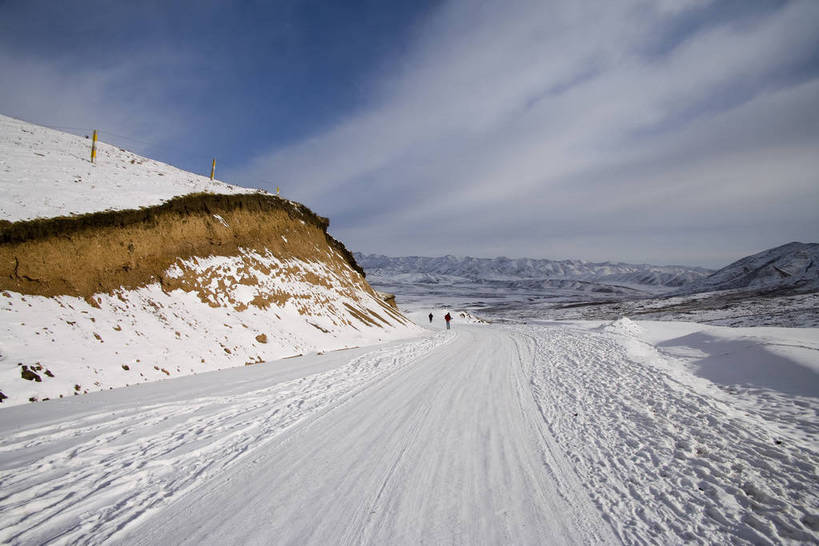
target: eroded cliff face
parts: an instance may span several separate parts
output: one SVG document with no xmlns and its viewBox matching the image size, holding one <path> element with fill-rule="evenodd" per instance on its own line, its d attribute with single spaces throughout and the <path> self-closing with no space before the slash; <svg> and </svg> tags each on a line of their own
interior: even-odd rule
<svg viewBox="0 0 819 546">
<path fill-rule="evenodd" d="M 3 319 L 0 346 L 0 393 L 10 403 L 56 397 L 230 366 L 262 362 L 311 351 L 335 349 L 415 334 L 415 327 L 371 289 L 352 256 L 343 245 L 327 234 L 328 221 L 300 205 L 266 193 L 235 195 L 191 194 L 151 208 L 0 224 L 0 315 Z"/>
<path fill-rule="evenodd" d="M 351 268 L 363 277 L 363 273 L 345 247 L 326 233 L 328 222 L 301 205 L 268 194 L 220 195 L 203 193 L 179 197 L 159 206 L 144 209 L 94 213 L 80 216 L 47 219 L 0 224 L 0 288 L 18 291 L 25 294 L 89 296 L 95 293 L 134 288 L 162 279 L 166 270 L 177 261 L 197 256 L 235 256 L 240 248 L 270 252 L 282 260 L 295 259 L 324 263 L 334 268 Z M 370 289 L 362 279 L 352 275 L 350 281 L 360 288 Z"/>
</svg>

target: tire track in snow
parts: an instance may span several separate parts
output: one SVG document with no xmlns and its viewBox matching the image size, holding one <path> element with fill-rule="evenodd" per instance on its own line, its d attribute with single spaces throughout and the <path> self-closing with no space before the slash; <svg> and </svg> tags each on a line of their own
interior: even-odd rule
<svg viewBox="0 0 819 546">
<path fill-rule="evenodd" d="M 402 445 L 392 455 L 393 461 L 382 478 L 377 479 L 381 484 L 377 492 L 369 503 L 363 504 L 352 519 L 341 541 L 343 543 L 351 544 L 362 541 L 360 537 L 373 536 L 378 523 L 376 515 L 384 512 L 385 492 L 389 491 L 395 487 L 397 474 L 402 463 L 406 463 L 407 453 L 416 443 L 424 425 L 427 421 L 432 410 L 431 398 L 433 400 L 442 389 L 443 385 L 439 384 L 423 396 L 418 398 L 417 409 L 412 411 L 407 419 L 410 424 L 409 429 L 401 435 Z M 453 337 L 457 336 L 456 332 Z"/>
<path fill-rule="evenodd" d="M 270 541 L 323 544 L 341 539 L 361 543 L 488 543 L 621 542 L 639 544 L 715 543 L 817 543 L 817 452 L 803 445 L 777 443 L 763 417 L 702 394 L 628 352 L 621 336 L 562 327 L 463 328 L 425 340 L 369 353 L 338 369 L 234 395 L 202 397 L 106 413 L 91 413 L 75 421 L 16 432 L 0 439 L 0 541 L 8 543 L 102 543 L 110 540 L 149 543 L 246 543 Z"/>
<path fill-rule="evenodd" d="M 548 420 L 535 392 L 532 376 L 537 366 L 537 341 L 532 335 L 511 331 L 520 364 L 516 378 L 519 405 L 521 412 L 529 417 L 526 421 L 540 440 L 543 469 L 554 481 L 557 491 L 565 503 L 572 507 L 571 514 L 577 527 L 583 529 L 586 537 L 593 537 L 603 543 L 611 542 L 615 537 L 599 529 L 597 513 L 592 504 L 590 497 L 581 493 L 584 489 L 582 481 L 578 477 L 573 466 L 561 446 L 552 435 L 547 425 Z"/>
<path fill-rule="evenodd" d="M 398 371 L 453 338 L 442 332 L 426 339 L 366 353 L 340 368 L 236 395 L 205 397 L 118 412 L 87 415 L 73 423 L 62 423 L 11 434 L 0 441 L 0 542 L 11 544 L 47 543 L 62 544 L 78 543 L 99 544 L 139 521 L 198 484 L 203 479 L 223 472 L 237 461 L 277 439 L 285 430 L 335 409 L 365 390 L 370 384 Z"/>
<path fill-rule="evenodd" d="M 475 544 L 612 543 L 614 536 L 583 488 L 561 474 L 566 465 L 556 465 L 543 440 L 548 434 L 536 409 L 528 383 L 522 373 L 515 342 L 508 332 L 492 328 L 460 327 L 452 342 L 429 353 L 390 377 L 376 383 L 344 407 L 288 432 L 286 442 L 269 448 L 252 460 L 236 466 L 226 475 L 203 485 L 124 537 L 138 544 L 174 543 L 183 544 L 265 543 L 273 539 L 281 544 Z M 556 491 L 556 475 L 566 484 L 563 497 Z"/>
</svg>

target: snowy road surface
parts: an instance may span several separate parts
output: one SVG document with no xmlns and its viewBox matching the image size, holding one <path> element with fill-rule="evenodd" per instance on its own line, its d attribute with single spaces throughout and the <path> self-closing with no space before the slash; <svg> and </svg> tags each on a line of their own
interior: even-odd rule
<svg viewBox="0 0 819 546">
<path fill-rule="evenodd" d="M 308 357 L 64 400 L 0 410 L 0 542 L 14 544 L 50 543 L 201 544 L 523 544 L 609 543 L 802 543 L 819 541 L 819 498 L 817 494 L 816 397 L 765 392 L 728 392 L 678 369 L 673 358 L 638 340 L 627 327 L 599 328 L 558 324 L 537 326 L 461 326 L 402 344 Z"/>
</svg>

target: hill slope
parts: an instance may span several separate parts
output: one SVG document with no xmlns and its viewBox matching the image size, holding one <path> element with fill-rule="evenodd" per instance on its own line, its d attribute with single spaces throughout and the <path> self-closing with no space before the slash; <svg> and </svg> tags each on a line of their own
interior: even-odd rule
<svg viewBox="0 0 819 546">
<path fill-rule="evenodd" d="M 121 210 L 158 205 L 174 197 L 199 192 L 230 194 L 254 193 L 258 191 L 231 185 L 178 169 L 170 165 L 137 155 L 101 141 L 97 142 L 97 161 L 90 163 L 91 140 L 0 115 L 0 220 L 13 221 L 64 216 L 110 210 Z"/>
<path fill-rule="evenodd" d="M 261 192 L 214 182 L 103 144 L 96 165 L 78 153 L 87 146 L 84 139 L 2 117 L 0 124 L 0 189 L 4 189 L 0 207 L 0 400 L 6 405 L 57 397 L 233 366 L 264 362 L 311 351 L 326 351 L 415 335 L 419 330 L 371 289 L 351 254 L 326 232 L 329 222 L 302 205 Z"/>
<path fill-rule="evenodd" d="M 792 242 L 741 259 L 683 288 L 680 292 L 686 294 L 704 292 L 742 289 L 769 292 L 787 290 L 810 292 L 819 290 L 819 243 L 808 243 Z"/>
</svg>

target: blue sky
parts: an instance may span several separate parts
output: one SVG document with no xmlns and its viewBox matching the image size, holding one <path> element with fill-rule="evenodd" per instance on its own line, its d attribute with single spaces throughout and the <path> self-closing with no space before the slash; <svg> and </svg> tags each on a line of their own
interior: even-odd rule
<svg viewBox="0 0 819 546">
<path fill-rule="evenodd" d="M 206 173 L 215 155 L 219 179 L 247 186 L 276 189 L 331 219 L 331 232 L 353 250 L 398 255 L 520 256 L 719 266 L 753 252 L 795 240 L 819 240 L 819 2 L 672 0 L 571 1 L 253 2 L 64 2 L 0 0 L 0 112 L 79 133 L 98 127 L 103 139 L 189 170 Z"/>
</svg>

